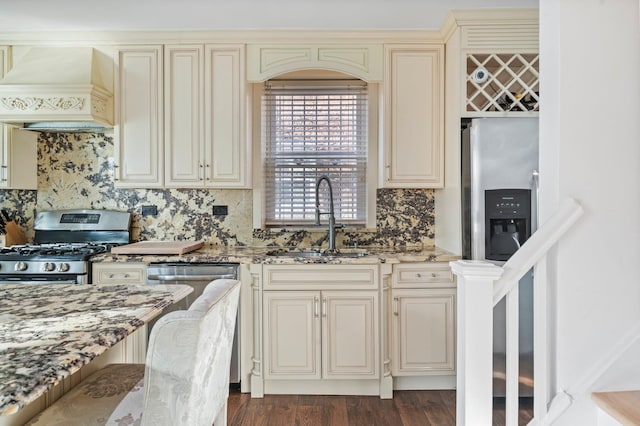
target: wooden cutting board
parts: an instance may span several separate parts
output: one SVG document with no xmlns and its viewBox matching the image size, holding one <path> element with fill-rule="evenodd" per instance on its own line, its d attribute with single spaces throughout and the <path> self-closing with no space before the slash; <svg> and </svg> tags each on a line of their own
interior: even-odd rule
<svg viewBox="0 0 640 426">
<path fill-rule="evenodd" d="M 111 254 L 148 254 L 169 255 L 184 254 L 199 249 L 204 245 L 204 241 L 144 241 L 115 247 L 111 249 Z"/>
</svg>

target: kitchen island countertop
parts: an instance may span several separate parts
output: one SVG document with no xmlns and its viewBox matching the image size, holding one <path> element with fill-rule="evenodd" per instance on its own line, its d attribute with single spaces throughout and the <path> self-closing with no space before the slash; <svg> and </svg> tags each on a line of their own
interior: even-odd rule
<svg viewBox="0 0 640 426">
<path fill-rule="evenodd" d="M 91 258 L 91 262 L 139 262 L 143 263 L 164 262 L 209 263 L 273 264 L 296 264 L 313 263 L 352 264 L 368 264 L 410 262 L 453 261 L 460 259 L 460 256 L 436 247 L 409 246 L 387 247 L 368 247 L 348 248 L 340 249 L 345 252 L 356 250 L 365 250 L 367 255 L 359 257 L 341 257 L 321 256 L 313 258 L 294 256 L 272 256 L 267 253 L 277 250 L 292 250 L 293 248 L 272 246 L 266 247 L 220 246 L 206 244 L 203 248 L 181 255 L 116 255 L 109 253 L 100 254 Z M 318 248 L 309 247 L 298 250 L 310 251 Z"/>
<path fill-rule="evenodd" d="M 135 286 L 127 285 L 102 286 L 63 284 L 9 284 L 0 286 L 0 389 L 0 416 L 10 416 L 38 398 L 55 385 L 72 374 L 162 312 L 164 308 L 182 299 L 192 291 L 191 287 L 182 285 Z"/>
</svg>

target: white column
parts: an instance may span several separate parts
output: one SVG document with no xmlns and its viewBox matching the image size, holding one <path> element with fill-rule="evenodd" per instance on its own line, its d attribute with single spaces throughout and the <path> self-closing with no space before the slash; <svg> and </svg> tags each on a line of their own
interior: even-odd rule
<svg viewBox="0 0 640 426">
<path fill-rule="evenodd" d="M 493 284 L 503 274 L 503 269 L 493 264 L 482 261 L 459 260 L 450 263 L 453 272 L 457 277 L 457 375 L 456 420 L 458 426 L 490 426 L 492 422 L 493 328 Z"/>
</svg>

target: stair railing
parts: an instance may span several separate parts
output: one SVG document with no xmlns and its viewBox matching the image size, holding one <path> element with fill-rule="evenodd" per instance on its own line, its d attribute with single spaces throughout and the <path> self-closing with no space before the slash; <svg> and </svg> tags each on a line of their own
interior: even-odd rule
<svg viewBox="0 0 640 426">
<path fill-rule="evenodd" d="M 534 418 L 530 424 L 544 424 L 550 400 L 549 342 L 547 318 L 547 260 L 548 252 L 583 214 L 583 208 L 573 199 L 566 199 L 555 214 L 548 219 L 502 267 L 485 261 L 458 260 L 450 264 L 457 277 L 458 296 L 457 301 L 457 382 L 456 421 L 459 426 L 479 426 L 492 424 L 493 398 L 493 308 L 502 298 L 506 298 L 506 374 L 505 417 L 507 426 L 518 425 L 519 320 L 518 282 L 533 266 L 534 275 Z"/>
</svg>

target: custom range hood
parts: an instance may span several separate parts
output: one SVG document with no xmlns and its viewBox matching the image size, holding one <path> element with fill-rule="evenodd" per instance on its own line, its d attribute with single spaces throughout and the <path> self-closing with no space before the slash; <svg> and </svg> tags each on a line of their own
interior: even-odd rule
<svg viewBox="0 0 640 426">
<path fill-rule="evenodd" d="M 113 70 L 109 57 L 89 47 L 34 47 L 15 60 L 12 68 L 0 82 L 0 123 L 7 123 L 31 130 L 63 132 L 102 132 L 113 127 L 113 96 L 105 87 L 104 81 L 112 77 Z"/>
</svg>

